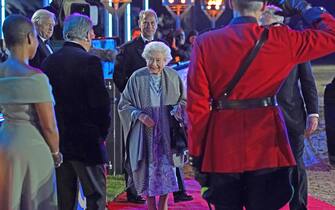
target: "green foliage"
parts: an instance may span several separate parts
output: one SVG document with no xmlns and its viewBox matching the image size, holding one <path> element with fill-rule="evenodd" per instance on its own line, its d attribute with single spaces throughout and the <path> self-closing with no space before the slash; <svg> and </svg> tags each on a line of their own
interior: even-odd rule
<svg viewBox="0 0 335 210">
<path fill-rule="evenodd" d="M 111 201 L 116 198 L 116 196 L 123 192 L 125 188 L 125 184 L 124 177 L 123 175 L 119 175 L 115 176 L 108 175 L 107 178 L 107 200 L 110 201 Z"/>
</svg>

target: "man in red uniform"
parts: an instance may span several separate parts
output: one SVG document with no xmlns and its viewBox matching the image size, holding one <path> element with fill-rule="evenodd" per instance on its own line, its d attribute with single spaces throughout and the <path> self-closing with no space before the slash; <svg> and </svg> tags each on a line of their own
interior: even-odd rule
<svg viewBox="0 0 335 210">
<path fill-rule="evenodd" d="M 325 55 L 335 51 L 335 19 L 323 9 L 318 7 L 311 7 L 305 0 L 282 0 L 281 5 L 286 13 L 298 13 L 315 28 L 302 31 L 294 31 L 285 26 L 270 27 L 267 40 L 228 98 L 228 100 L 220 101 L 224 90 L 259 38 L 264 30 L 258 23 L 259 18 L 267 3 L 260 0 L 229 0 L 234 11 L 235 17 L 228 26 L 201 35 L 194 44 L 188 76 L 188 99 L 187 108 L 189 119 L 189 150 L 192 159 L 191 163 L 201 172 L 207 174 L 207 181 L 209 201 L 215 205 L 216 209 L 242 210 L 244 205 L 247 209 L 268 210 L 276 210 L 283 206 L 291 198 L 292 192 L 288 176 L 288 168 L 296 164 L 289 145 L 283 117 L 274 97 L 282 83 L 296 64 L 305 62 Z M 211 108 L 210 101 L 220 105 Z"/>
</svg>

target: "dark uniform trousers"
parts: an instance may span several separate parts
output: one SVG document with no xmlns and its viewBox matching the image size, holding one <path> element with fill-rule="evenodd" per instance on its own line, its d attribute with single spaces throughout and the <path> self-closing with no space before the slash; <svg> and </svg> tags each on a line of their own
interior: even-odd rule
<svg viewBox="0 0 335 210">
<path fill-rule="evenodd" d="M 290 209 L 293 210 L 307 210 L 308 184 L 307 178 L 307 174 L 305 168 L 303 157 L 304 149 L 304 135 L 300 134 L 297 134 L 293 132 L 289 132 L 288 134 L 291 147 L 294 156 L 297 164 L 291 171 L 291 178 L 292 184 L 294 188 L 294 194 L 292 199 L 290 203 Z"/>
<path fill-rule="evenodd" d="M 209 190 L 206 196 L 210 203 L 214 204 L 216 210 L 243 210 L 243 206 L 248 210 L 278 210 L 283 206 L 291 199 L 293 191 L 289 178 L 290 168 L 281 168 L 277 169 L 271 169 L 240 173 L 210 173 Z"/>
</svg>

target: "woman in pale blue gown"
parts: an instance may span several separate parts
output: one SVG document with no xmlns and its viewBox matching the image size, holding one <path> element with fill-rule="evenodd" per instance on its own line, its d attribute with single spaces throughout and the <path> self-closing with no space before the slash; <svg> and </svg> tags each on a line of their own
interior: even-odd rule
<svg viewBox="0 0 335 210">
<path fill-rule="evenodd" d="M 3 24 L 3 30 L 5 41 L 10 53 L 9 59 L 0 65 L 0 109 L 4 116 L 5 120 L 0 130 L 0 210 L 57 210 L 57 198 L 55 178 L 55 165 L 58 166 L 62 160 L 59 150 L 59 139 L 53 107 L 53 100 L 48 79 L 40 70 L 32 68 L 28 64 L 28 60 L 34 57 L 38 45 L 37 34 L 30 20 L 23 16 L 19 15 L 11 15 L 6 18 Z"/>
</svg>

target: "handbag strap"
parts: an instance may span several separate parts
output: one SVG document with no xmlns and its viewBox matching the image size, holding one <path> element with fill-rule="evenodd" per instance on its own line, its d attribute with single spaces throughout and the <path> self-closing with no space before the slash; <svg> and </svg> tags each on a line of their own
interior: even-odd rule
<svg viewBox="0 0 335 210">
<path fill-rule="evenodd" d="M 252 62 L 265 42 L 268 38 L 269 29 L 268 28 L 264 28 L 264 30 L 262 33 L 260 38 L 256 43 L 254 47 L 250 52 L 243 63 L 241 65 L 239 69 L 235 74 L 233 77 L 233 79 L 228 83 L 227 87 L 224 92 L 220 98 L 226 99 L 230 95 L 232 91 L 240 80 Z"/>
</svg>

